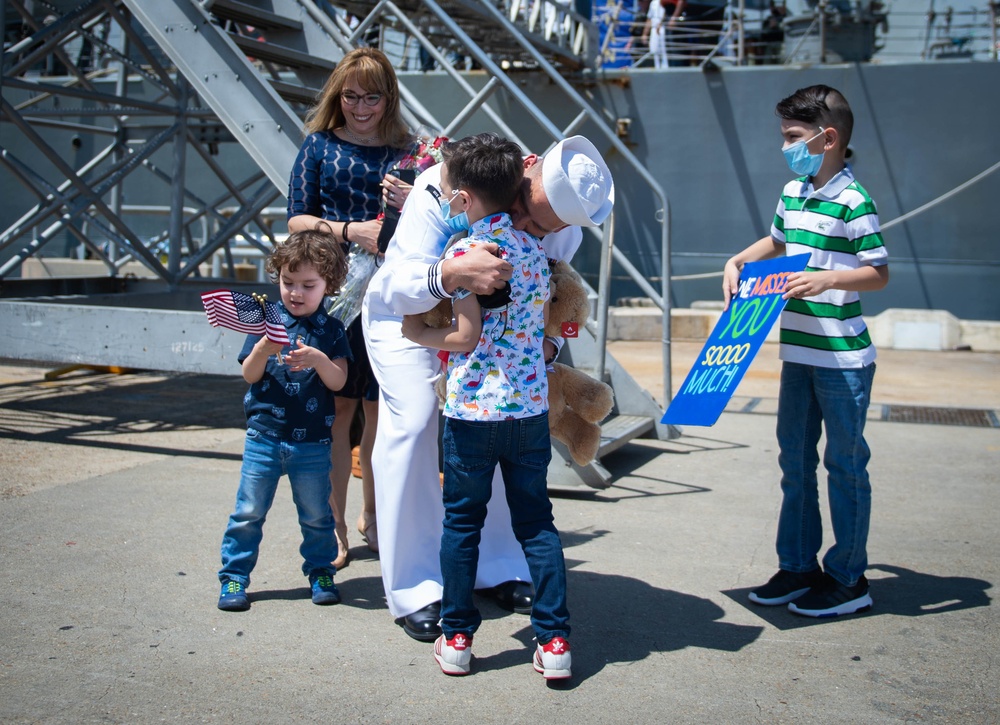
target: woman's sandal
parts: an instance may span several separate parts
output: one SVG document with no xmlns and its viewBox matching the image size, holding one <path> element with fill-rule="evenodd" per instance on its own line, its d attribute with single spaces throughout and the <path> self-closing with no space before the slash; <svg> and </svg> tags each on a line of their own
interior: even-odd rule
<svg viewBox="0 0 1000 725">
<path fill-rule="evenodd" d="M 370 551 L 377 553 L 379 550 L 378 543 L 377 520 L 374 516 L 369 520 L 363 511 L 358 519 L 357 526 L 358 530 L 368 547 Z"/>
</svg>

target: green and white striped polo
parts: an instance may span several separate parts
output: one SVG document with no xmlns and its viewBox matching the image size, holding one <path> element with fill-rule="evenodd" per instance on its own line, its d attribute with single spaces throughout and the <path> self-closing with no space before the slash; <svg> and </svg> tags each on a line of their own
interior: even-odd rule
<svg viewBox="0 0 1000 725">
<path fill-rule="evenodd" d="M 787 255 L 812 254 L 806 271 L 858 269 L 862 266 L 880 266 L 888 263 L 888 257 L 879 228 L 877 211 L 873 200 L 854 178 L 850 168 L 846 167 L 818 191 L 814 189 L 808 177 L 792 180 L 784 187 L 771 228 L 771 236 L 774 241 L 785 244 Z M 831 289 L 817 296 L 801 299 L 790 299 L 781 317 L 779 356 L 782 360 L 828 368 L 860 368 L 875 361 L 876 353 L 863 318 L 858 292 Z"/>
</svg>

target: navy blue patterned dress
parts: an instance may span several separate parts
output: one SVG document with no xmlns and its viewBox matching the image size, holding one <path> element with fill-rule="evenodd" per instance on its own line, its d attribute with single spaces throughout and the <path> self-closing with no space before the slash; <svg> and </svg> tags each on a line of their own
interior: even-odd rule
<svg viewBox="0 0 1000 725">
<path fill-rule="evenodd" d="M 390 146 L 361 146 L 341 140 L 331 131 L 322 131 L 308 135 L 301 147 L 291 171 L 288 196 L 288 218 L 303 214 L 312 215 L 324 219 L 340 221 L 363 221 L 375 219 L 380 212 L 380 184 L 385 174 L 405 152 Z"/>
<path fill-rule="evenodd" d="M 305 214 L 333 221 L 364 221 L 376 219 L 380 212 L 381 182 L 385 174 L 407 151 L 389 146 L 362 146 L 342 140 L 331 131 L 321 131 L 308 135 L 300 149 L 292 168 L 289 182 L 287 218 Z M 349 367 L 347 381 L 338 396 L 376 401 L 378 397 L 378 388 L 368 360 L 359 316 L 347 330 L 354 358 Z"/>
</svg>

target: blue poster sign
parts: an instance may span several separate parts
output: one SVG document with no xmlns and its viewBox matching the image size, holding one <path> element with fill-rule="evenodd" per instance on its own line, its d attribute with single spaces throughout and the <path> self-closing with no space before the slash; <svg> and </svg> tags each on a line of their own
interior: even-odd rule
<svg viewBox="0 0 1000 725">
<path fill-rule="evenodd" d="M 744 264 L 737 293 L 731 300 L 729 307 L 720 318 L 700 353 L 698 359 L 661 420 L 665 424 L 711 426 L 717 421 L 739 383 L 786 303 L 781 297 L 789 274 L 803 270 L 809 261 L 810 254 L 799 254 Z"/>
</svg>

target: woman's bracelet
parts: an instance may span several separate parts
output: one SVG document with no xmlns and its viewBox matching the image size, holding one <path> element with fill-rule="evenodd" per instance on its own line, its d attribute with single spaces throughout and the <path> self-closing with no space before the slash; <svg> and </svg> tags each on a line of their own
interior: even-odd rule
<svg viewBox="0 0 1000 725">
<path fill-rule="evenodd" d="M 351 222 L 346 220 L 342 228 L 342 236 L 343 242 L 349 244 L 350 242 L 347 234 L 348 228 Z"/>
</svg>

